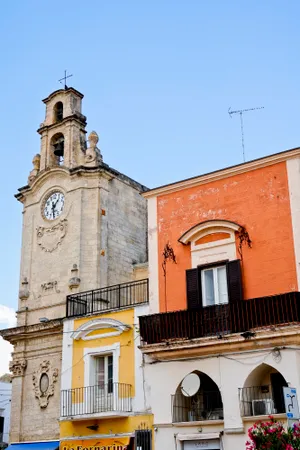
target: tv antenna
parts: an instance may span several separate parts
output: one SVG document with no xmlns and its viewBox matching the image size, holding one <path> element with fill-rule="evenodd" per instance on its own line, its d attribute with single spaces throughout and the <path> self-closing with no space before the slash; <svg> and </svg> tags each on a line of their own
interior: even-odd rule
<svg viewBox="0 0 300 450">
<path fill-rule="evenodd" d="M 258 107 L 240 110 L 231 111 L 231 106 L 228 110 L 228 112 L 231 119 L 232 114 L 239 114 L 240 116 L 241 131 L 242 143 L 243 160 L 245 163 L 245 153 L 244 136 L 243 117 L 243 113 L 250 111 L 258 110 L 260 109 L 264 109 L 264 107 Z"/>
</svg>

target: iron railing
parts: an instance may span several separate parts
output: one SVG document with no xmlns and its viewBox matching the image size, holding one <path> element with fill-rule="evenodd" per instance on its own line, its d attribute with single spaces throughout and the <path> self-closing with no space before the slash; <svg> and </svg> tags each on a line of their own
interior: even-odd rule
<svg viewBox="0 0 300 450">
<path fill-rule="evenodd" d="M 132 409 L 132 402 L 131 385 L 120 383 L 109 383 L 109 384 L 84 387 L 65 390 L 61 390 L 61 417 L 69 417 L 87 415 L 99 413 L 130 412 Z"/>
<path fill-rule="evenodd" d="M 149 294 L 148 279 L 130 282 L 129 282 L 94 290 L 73 294 L 67 296 L 67 308 L 66 317 L 83 316 L 89 314 L 105 311 L 113 309 L 118 309 L 148 302 L 149 300 Z"/>
<path fill-rule="evenodd" d="M 296 323 L 300 323 L 300 292 L 289 293 L 218 305 L 211 306 L 196 310 L 184 310 L 157 314 L 139 317 L 140 327 L 140 333 L 142 340 L 142 345 L 159 343 L 173 340 L 184 339 L 192 339 L 213 336 L 221 336 L 225 334 L 246 332 L 253 329 L 262 328 L 273 326 L 281 326 Z"/>
<path fill-rule="evenodd" d="M 281 395 L 275 399 L 271 385 L 262 385 L 260 386 L 255 386 L 240 388 L 239 391 L 239 397 L 241 413 L 241 416 L 246 416 L 269 415 L 276 414 L 285 412 L 285 407 L 284 403 L 283 390 Z"/>
<path fill-rule="evenodd" d="M 172 423 L 183 422 L 188 422 L 206 420 L 219 420 L 224 418 L 223 411 L 223 406 L 220 391 L 214 390 L 216 391 L 203 391 L 192 397 L 186 397 L 179 393 L 172 396 Z"/>
<path fill-rule="evenodd" d="M 141 428 L 135 431 L 135 439 L 134 450 L 151 450 L 152 448 L 152 433 L 150 429 L 143 427 L 141 427 Z"/>
</svg>

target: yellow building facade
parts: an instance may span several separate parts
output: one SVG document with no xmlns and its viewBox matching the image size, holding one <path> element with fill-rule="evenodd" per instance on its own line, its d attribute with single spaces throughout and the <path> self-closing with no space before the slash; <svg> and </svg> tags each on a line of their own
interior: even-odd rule
<svg viewBox="0 0 300 450">
<path fill-rule="evenodd" d="M 84 301 L 85 308 L 81 309 L 82 299 L 79 294 L 75 299 L 74 317 L 67 317 L 64 322 L 64 329 L 61 386 L 60 443 L 61 450 L 150 450 L 152 438 L 152 416 L 146 399 L 143 357 L 139 349 L 140 339 L 138 326 L 139 316 L 148 314 L 148 304 L 144 302 L 142 297 L 137 301 L 129 301 L 135 305 L 117 307 L 112 310 L 90 313 L 86 307 L 90 299 Z M 94 310 L 103 309 L 103 299 L 99 299 Z M 137 282 L 145 290 L 144 281 Z M 79 314 L 75 315 L 77 307 Z"/>
</svg>

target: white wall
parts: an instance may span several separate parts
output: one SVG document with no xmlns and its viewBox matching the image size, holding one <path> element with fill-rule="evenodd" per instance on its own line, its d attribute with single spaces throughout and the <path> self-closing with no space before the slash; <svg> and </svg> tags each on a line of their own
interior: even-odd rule
<svg viewBox="0 0 300 450">
<path fill-rule="evenodd" d="M 5 418 L 4 419 L 3 441 L 4 442 L 8 443 L 9 441 L 10 420 L 11 402 L 11 392 L 12 384 L 10 383 L 4 382 L 0 382 L 0 416 Z"/>
<path fill-rule="evenodd" d="M 203 423 L 201 427 L 203 432 L 224 431 L 223 442 L 224 450 L 242 450 L 241 443 L 247 440 L 247 430 L 251 424 L 244 424 L 240 414 L 240 409 L 238 395 L 238 389 L 243 387 L 246 379 L 251 372 L 262 363 L 268 364 L 280 372 L 291 386 L 297 388 L 300 394 L 300 378 L 299 374 L 300 360 L 296 349 L 289 349 L 281 350 L 281 357 L 279 358 L 272 354 L 272 349 L 264 351 L 222 355 L 200 359 L 164 362 L 157 362 L 153 364 L 146 364 L 145 373 L 147 384 L 151 386 L 148 402 L 151 406 L 154 417 L 154 425 L 157 429 L 155 436 L 155 450 L 174 449 L 180 450 L 180 445 L 175 446 L 174 433 L 184 433 L 199 432 L 199 425 L 194 430 L 189 426 L 179 426 L 172 425 L 171 397 L 175 392 L 182 380 L 188 373 L 197 370 L 207 374 L 218 386 L 221 392 L 224 410 L 224 424 L 218 421 L 218 426 L 210 421 L 211 425 Z"/>
</svg>

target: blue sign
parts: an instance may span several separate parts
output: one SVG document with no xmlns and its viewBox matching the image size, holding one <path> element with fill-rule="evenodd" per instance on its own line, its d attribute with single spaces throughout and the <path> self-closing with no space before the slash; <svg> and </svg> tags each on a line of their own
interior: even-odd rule
<svg viewBox="0 0 300 450">
<path fill-rule="evenodd" d="M 300 417 L 299 413 L 299 409 L 297 397 L 297 392 L 295 388 L 285 387 L 283 387 L 284 399 L 285 405 L 286 415 L 288 419 L 299 419 Z"/>
</svg>

